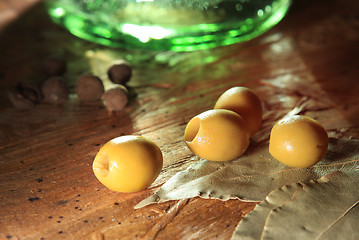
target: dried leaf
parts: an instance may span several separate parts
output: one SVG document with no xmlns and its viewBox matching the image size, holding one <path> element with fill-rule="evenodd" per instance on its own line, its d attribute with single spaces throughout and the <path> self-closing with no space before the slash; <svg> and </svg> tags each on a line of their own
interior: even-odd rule
<svg viewBox="0 0 359 240">
<path fill-rule="evenodd" d="M 359 160 L 359 140 L 343 140 L 331 138 L 326 156 L 320 163 L 310 168 L 304 169 L 290 168 L 285 166 L 276 160 L 269 154 L 267 144 L 256 147 L 240 158 L 229 162 L 212 162 L 204 160 L 200 160 L 189 167 L 184 171 L 178 173 L 171 178 L 151 196 L 138 204 L 135 208 L 139 208 L 154 203 L 158 203 L 170 200 L 177 200 L 199 196 L 203 198 L 215 198 L 224 200 L 233 199 L 241 199 L 247 201 L 261 201 L 272 191 L 285 185 L 312 180 L 316 180 L 325 175 L 331 172 L 345 169 L 349 170 L 355 166 Z"/>
<path fill-rule="evenodd" d="M 239 239 L 244 240 L 249 240 L 260 239 L 262 234 L 263 229 L 266 222 L 267 217 L 271 212 L 275 208 L 283 205 L 287 201 L 291 201 L 295 192 L 299 191 L 304 186 L 298 182 L 297 184 L 287 185 L 270 193 L 266 198 L 266 199 L 256 206 L 254 210 L 246 215 L 246 217 L 241 220 L 233 234 L 232 239 L 233 240 Z"/>
<path fill-rule="evenodd" d="M 240 239 L 251 240 L 258 239 L 269 240 L 274 239 L 278 240 L 283 239 L 330 239 L 359 239 L 359 233 L 357 226 L 357 219 L 359 212 L 358 201 L 359 203 L 359 193 L 356 189 L 359 179 L 359 170 L 357 167 L 352 169 L 344 169 L 340 172 L 334 172 L 323 177 L 316 182 L 311 182 L 307 184 L 295 184 L 275 190 L 239 223 L 232 237 L 232 240 Z"/>
</svg>

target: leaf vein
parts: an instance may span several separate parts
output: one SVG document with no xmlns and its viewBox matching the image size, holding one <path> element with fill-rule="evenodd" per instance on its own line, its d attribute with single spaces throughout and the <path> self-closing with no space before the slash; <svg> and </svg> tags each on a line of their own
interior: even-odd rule
<svg viewBox="0 0 359 240">
<path fill-rule="evenodd" d="M 359 201 L 358 199 L 354 204 L 353 204 L 336 219 L 325 229 L 315 238 L 315 240 L 319 240 L 327 231 L 337 223 L 343 218 L 357 205 L 358 205 Z"/>
</svg>

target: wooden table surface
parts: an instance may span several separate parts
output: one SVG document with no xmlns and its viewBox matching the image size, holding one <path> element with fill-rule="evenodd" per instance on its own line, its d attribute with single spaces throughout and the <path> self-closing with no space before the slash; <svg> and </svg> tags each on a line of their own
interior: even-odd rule
<svg viewBox="0 0 359 240">
<path fill-rule="evenodd" d="M 262 36 L 249 42 L 207 51 L 188 53 L 155 53 L 110 49 L 78 39 L 50 21 L 42 5 L 32 5 L 35 1 L 0 1 L 1 29 L 0 42 L 0 239 L 229 239 L 238 222 L 255 207 L 256 203 L 248 203 L 237 200 L 224 201 L 198 198 L 161 203 L 134 210 L 134 206 L 146 197 L 177 172 L 184 169 L 194 161 L 192 155 L 183 142 L 183 131 L 189 119 L 203 111 L 212 108 L 216 99 L 224 90 L 236 85 L 243 85 L 255 89 L 263 102 L 264 111 L 276 109 L 280 111 L 290 110 L 299 97 L 307 96 L 316 99 L 327 99 L 330 107 L 314 104 L 307 113 L 321 121 L 327 130 L 345 137 L 359 138 L 359 83 L 359 5 L 359 1 L 313 0 L 296 0 L 284 20 L 273 29 Z M 106 141 L 124 134 L 137 134 L 150 138 L 159 145 L 164 155 L 164 169 L 152 189 L 130 194 L 115 193 L 107 189 L 96 180 L 92 171 L 91 164 L 98 150 Z M 110 114 L 101 104 L 81 104 L 73 93 L 73 87 L 77 76 L 85 71 L 105 72 L 106 61 L 112 57 L 124 57 L 133 65 L 134 74 L 130 84 L 132 91 L 136 93 L 124 111 Z M 30 109 L 23 110 L 13 108 L 7 97 L 7 92 L 15 88 L 19 81 L 28 81 L 38 85 L 45 77 L 42 67 L 43 59 L 53 55 L 66 59 L 68 68 L 64 77 L 72 92 L 69 101 L 65 104 L 57 106 L 41 103 Z M 26 6 L 32 6 L 21 15 Z"/>
</svg>

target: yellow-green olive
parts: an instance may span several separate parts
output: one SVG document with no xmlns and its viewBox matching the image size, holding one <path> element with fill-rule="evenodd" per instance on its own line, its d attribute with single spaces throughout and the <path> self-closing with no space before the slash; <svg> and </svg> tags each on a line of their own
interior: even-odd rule
<svg viewBox="0 0 359 240">
<path fill-rule="evenodd" d="M 96 156 L 93 163 L 93 170 L 95 175 L 100 182 L 113 191 L 122 192 L 134 192 L 142 190 L 148 187 L 156 180 L 162 169 L 163 163 L 163 159 L 161 151 L 155 143 L 144 137 L 140 136 L 128 135 L 115 138 L 106 143 L 99 151 Z"/>
<path fill-rule="evenodd" d="M 198 115 L 191 119 L 188 123 L 185 130 L 184 139 L 189 149 L 198 156 L 207 160 L 214 161 L 228 161 L 240 156 L 245 152 L 248 147 L 250 142 L 249 138 L 249 134 L 246 128 L 245 122 L 241 116 L 232 111 L 224 109 L 215 109 L 213 110 L 209 110 Z"/>
<path fill-rule="evenodd" d="M 226 109 L 231 110 L 242 116 L 246 124 L 251 136 L 258 131 L 261 126 L 262 122 L 262 107 L 261 102 L 257 95 L 251 89 L 244 87 L 237 86 L 231 88 L 226 91 L 220 96 L 215 104 L 214 109 Z"/>
<path fill-rule="evenodd" d="M 306 168 L 312 166 L 321 160 L 324 156 L 328 147 L 328 136 L 325 130 L 318 122 L 311 118 L 300 115 L 295 115 L 286 117 L 277 122 L 273 127 L 270 134 L 269 151 L 271 155 L 279 161 L 288 166 L 300 168 Z"/>
</svg>

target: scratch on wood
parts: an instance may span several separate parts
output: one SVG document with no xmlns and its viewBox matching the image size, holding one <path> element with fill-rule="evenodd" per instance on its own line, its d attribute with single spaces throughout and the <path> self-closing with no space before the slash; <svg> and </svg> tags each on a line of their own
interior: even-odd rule
<svg viewBox="0 0 359 240">
<path fill-rule="evenodd" d="M 167 213 L 165 211 L 157 208 L 153 208 L 150 210 L 156 213 L 161 214 L 161 215 Z"/>
<path fill-rule="evenodd" d="M 156 238 L 156 237 L 175 217 L 184 207 L 189 201 L 189 199 L 181 199 L 183 200 L 179 200 L 175 205 L 170 208 L 166 215 L 149 230 L 144 237 L 144 239 L 148 240 L 152 240 Z"/>
</svg>

